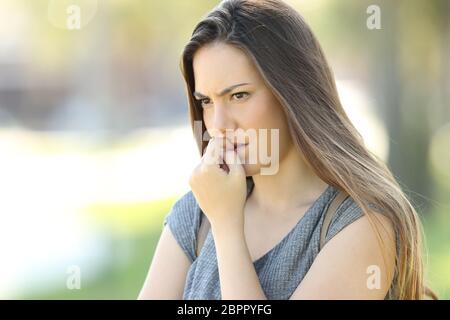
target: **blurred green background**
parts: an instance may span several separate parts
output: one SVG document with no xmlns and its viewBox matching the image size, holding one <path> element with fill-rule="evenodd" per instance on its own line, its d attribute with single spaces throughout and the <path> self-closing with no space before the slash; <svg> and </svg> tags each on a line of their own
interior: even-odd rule
<svg viewBox="0 0 450 320">
<path fill-rule="evenodd" d="M 0 299 L 135 299 L 143 285 L 162 226 L 163 219 L 175 201 L 189 189 L 187 180 L 199 157 L 188 123 L 188 112 L 184 86 L 179 69 L 179 56 L 195 25 L 219 1 L 54 0 L 3 0 L 0 6 L 0 191 L 2 197 L 0 204 Z M 427 279 L 442 299 L 450 297 L 450 0 L 423 1 L 292 0 L 287 2 L 297 9 L 310 25 L 322 46 L 335 75 L 342 103 L 371 150 L 385 160 L 418 210 L 424 223 L 427 243 Z M 380 7 L 381 29 L 369 29 L 367 24 L 369 5 Z M 73 13 L 71 4 L 80 8 L 80 28 L 66 24 Z M 81 288 L 70 289 L 69 283 L 74 269 L 79 271 Z"/>
</svg>

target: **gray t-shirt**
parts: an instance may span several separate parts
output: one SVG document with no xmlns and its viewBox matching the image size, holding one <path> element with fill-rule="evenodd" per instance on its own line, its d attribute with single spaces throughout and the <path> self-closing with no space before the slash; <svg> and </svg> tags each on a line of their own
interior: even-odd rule
<svg viewBox="0 0 450 320">
<path fill-rule="evenodd" d="M 326 208 L 337 194 L 337 189 L 329 185 L 308 209 L 292 230 L 274 247 L 253 263 L 266 297 L 270 300 L 280 300 L 289 299 L 308 271 L 319 251 L 320 233 Z M 176 240 L 187 256 L 192 264 L 187 274 L 183 296 L 184 300 L 202 299 L 207 300 L 221 300 L 221 295 L 219 275 L 214 240 L 210 228 L 198 257 L 196 253 L 197 236 L 203 214 L 192 192 L 189 191 L 176 201 L 171 210 L 164 218 L 163 226 L 168 224 Z M 326 237 L 325 243 L 332 238 L 345 227 L 364 215 L 361 209 L 349 196 L 337 209 L 331 221 Z M 253 181 L 251 177 L 247 177 L 247 197 L 253 189 Z"/>
</svg>

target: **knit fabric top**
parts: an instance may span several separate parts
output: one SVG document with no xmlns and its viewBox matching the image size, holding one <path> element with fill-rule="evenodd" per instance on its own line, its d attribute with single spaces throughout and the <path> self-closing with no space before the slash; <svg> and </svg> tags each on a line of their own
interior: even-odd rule
<svg viewBox="0 0 450 320">
<path fill-rule="evenodd" d="M 287 235 L 271 249 L 253 263 L 266 297 L 270 300 L 280 300 L 289 299 L 308 271 L 319 251 L 320 235 L 326 209 L 339 191 L 329 184 L 325 191 L 317 198 Z M 184 300 L 202 299 L 207 300 L 221 300 L 221 293 L 217 259 L 213 235 L 210 227 L 199 255 L 196 254 L 197 236 L 201 222 L 204 216 L 192 192 L 190 190 L 176 201 L 164 219 L 163 226 L 168 225 L 177 242 L 190 260 L 191 265 L 187 274 L 183 296 Z M 344 228 L 359 218 L 363 216 L 362 210 L 351 197 L 347 198 L 337 209 L 332 219 L 325 240 L 325 244 Z M 254 186 L 252 177 L 247 177 L 247 197 Z M 385 299 L 390 299 L 388 294 Z"/>
</svg>

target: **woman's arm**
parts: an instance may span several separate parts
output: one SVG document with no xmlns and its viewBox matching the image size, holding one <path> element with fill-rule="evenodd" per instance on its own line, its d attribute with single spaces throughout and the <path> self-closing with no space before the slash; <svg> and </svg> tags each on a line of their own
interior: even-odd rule
<svg viewBox="0 0 450 320">
<path fill-rule="evenodd" d="M 369 220 L 365 215 L 347 226 L 329 241 L 323 248 L 317 256 L 308 272 L 293 294 L 290 299 L 317 299 L 321 300 L 330 299 L 351 299 L 355 300 L 384 299 L 390 287 L 395 265 L 395 235 L 391 222 L 381 214 L 375 213 L 378 218 L 376 223 L 380 232 L 385 248 L 380 248 L 376 235 Z M 386 256 L 386 261 L 383 260 L 383 252 Z"/>
<path fill-rule="evenodd" d="M 383 216 L 376 214 L 379 218 L 381 237 L 385 242 L 386 247 L 384 250 L 387 255 L 387 261 L 383 261 L 383 250 L 379 245 L 374 231 L 367 217 L 364 216 L 346 227 L 328 242 L 320 252 L 303 280 L 290 298 L 291 300 L 300 299 L 383 299 L 386 295 L 392 280 L 391 276 L 394 272 L 395 260 L 395 240 L 394 233 L 391 223 Z M 222 225 L 213 232 L 216 245 L 221 285 L 222 299 L 267 299 L 262 289 L 249 253 L 242 228 L 238 226 L 228 226 Z"/>
<path fill-rule="evenodd" d="M 191 264 L 188 258 L 176 241 L 169 227 L 166 225 L 163 230 L 158 243 L 144 284 L 139 294 L 138 299 L 147 299 L 156 300 L 160 299 L 171 300 L 182 300 L 184 288 L 187 273 Z"/>
<path fill-rule="evenodd" d="M 241 300 L 245 299 L 250 300 L 254 299 L 263 300 L 267 299 L 261 285 L 255 269 L 246 243 L 243 223 L 222 223 L 219 227 L 212 226 L 212 231 L 216 248 L 219 273 L 221 288 L 221 295 L 223 300 L 234 299 Z"/>
</svg>

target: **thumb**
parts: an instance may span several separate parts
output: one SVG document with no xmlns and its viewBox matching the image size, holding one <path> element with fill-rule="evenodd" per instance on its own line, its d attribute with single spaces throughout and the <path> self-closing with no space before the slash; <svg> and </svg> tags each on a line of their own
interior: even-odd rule
<svg viewBox="0 0 450 320">
<path fill-rule="evenodd" d="M 230 169 L 229 174 L 243 173 L 244 171 L 241 160 L 238 154 L 233 150 L 226 150 L 225 153 L 225 161 L 229 168 Z"/>
</svg>

